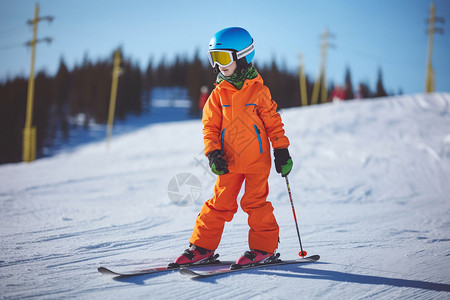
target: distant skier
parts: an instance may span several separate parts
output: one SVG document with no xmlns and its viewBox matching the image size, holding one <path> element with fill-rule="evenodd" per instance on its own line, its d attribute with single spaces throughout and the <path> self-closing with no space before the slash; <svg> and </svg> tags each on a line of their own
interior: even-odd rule
<svg viewBox="0 0 450 300">
<path fill-rule="evenodd" d="M 218 175 L 214 190 L 214 197 L 205 202 L 197 218 L 190 241 L 190 247 L 170 265 L 186 265 L 200 263 L 211 259 L 220 242 L 225 222 L 231 221 L 238 208 L 237 197 L 245 180 L 245 192 L 240 202 L 242 208 L 248 215 L 249 232 L 248 241 L 250 250 L 237 260 L 236 266 L 262 262 L 271 258 L 278 246 L 279 228 L 273 213 L 273 205 L 265 199 L 269 196 L 268 181 L 271 165 L 271 160 L 269 138 L 274 150 L 276 171 L 283 176 L 288 175 L 293 165 L 288 149 L 289 141 L 285 134 L 281 118 L 277 111 L 277 104 L 271 97 L 269 89 L 263 84 L 263 80 L 251 62 L 255 53 L 253 39 L 244 28 L 232 27 L 221 30 L 214 35 L 210 42 L 208 56 L 211 65 L 218 74 L 216 84 L 203 109 L 204 152 L 208 158 L 212 172 Z"/>
<path fill-rule="evenodd" d="M 336 85 L 333 90 L 329 100 L 330 102 L 337 103 L 341 101 L 343 101 L 347 99 L 347 96 L 345 91 L 343 87 L 339 85 Z"/>
<path fill-rule="evenodd" d="M 200 93 L 199 104 L 198 102 L 200 111 L 202 111 L 204 107 L 209 96 L 208 89 L 208 87 L 204 85 L 202 87 L 201 85 L 200 91 L 201 95 Z"/>
</svg>

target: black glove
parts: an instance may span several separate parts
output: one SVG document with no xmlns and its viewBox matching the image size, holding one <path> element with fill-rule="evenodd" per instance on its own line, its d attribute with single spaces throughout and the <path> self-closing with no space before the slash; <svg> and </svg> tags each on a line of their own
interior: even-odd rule
<svg viewBox="0 0 450 300">
<path fill-rule="evenodd" d="M 207 156 L 209 160 L 209 166 L 211 167 L 211 171 L 215 174 L 217 175 L 221 175 L 229 173 L 227 163 L 224 157 L 224 151 L 222 150 L 215 150 L 210 152 Z"/>
<path fill-rule="evenodd" d="M 274 155 L 275 159 L 274 160 L 277 173 L 281 173 L 282 176 L 285 177 L 289 174 L 292 168 L 293 164 L 293 162 L 289 154 L 289 153 L 288 149 L 274 149 Z"/>
</svg>

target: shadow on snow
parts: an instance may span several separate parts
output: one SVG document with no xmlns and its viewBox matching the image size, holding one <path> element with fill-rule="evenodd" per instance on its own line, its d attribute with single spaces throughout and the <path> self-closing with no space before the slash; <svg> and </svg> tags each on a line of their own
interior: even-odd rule
<svg viewBox="0 0 450 300">
<path fill-rule="evenodd" d="M 364 275 L 333 271 L 316 269 L 294 266 L 269 266 L 262 269 L 244 270 L 241 272 L 263 275 L 274 275 L 284 277 L 310 279 L 329 280 L 339 282 L 378 285 L 384 285 L 396 287 L 416 288 L 421 289 L 435 291 L 443 291 L 450 292 L 450 284 L 438 283 L 416 280 L 412 280 L 369 275 Z M 216 279 L 220 276 L 221 277 L 233 275 L 237 273 L 225 273 L 214 277 L 192 278 L 198 281 L 202 281 L 212 283 L 216 283 Z M 291 273 L 280 273 L 276 271 L 288 271 Z M 322 262 L 318 262 L 317 264 L 325 264 Z"/>
</svg>

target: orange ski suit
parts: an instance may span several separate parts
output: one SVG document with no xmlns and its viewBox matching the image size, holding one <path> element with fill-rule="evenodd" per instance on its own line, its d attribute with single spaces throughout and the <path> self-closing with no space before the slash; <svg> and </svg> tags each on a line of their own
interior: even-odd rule
<svg viewBox="0 0 450 300">
<path fill-rule="evenodd" d="M 278 245 L 279 228 L 273 213 L 272 204 L 266 200 L 269 191 L 267 182 L 271 166 L 271 159 L 269 138 L 273 148 L 280 149 L 289 147 L 289 141 L 285 134 L 280 115 L 276 112 L 277 104 L 273 101 L 269 90 L 263 83 L 262 77 L 258 74 L 255 79 L 246 79 L 241 91 L 227 81 L 222 81 L 212 92 L 205 105 L 202 118 L 205 149 L 205 155 L 216 149 L 223 149 L 230 173 L 218 176 L 215 186 L 213 198 L 205 202 L 196 220 L 190 243 L 214 251 L 219 245 L 225 222 L 231 221 L 238 208 L 237 197 L 245 179 L 245 192 L 241 200 L 240 204 L 244 212 L 248 213 L 249 235 L 249 248 L 273 253 Z"/>
</svg>

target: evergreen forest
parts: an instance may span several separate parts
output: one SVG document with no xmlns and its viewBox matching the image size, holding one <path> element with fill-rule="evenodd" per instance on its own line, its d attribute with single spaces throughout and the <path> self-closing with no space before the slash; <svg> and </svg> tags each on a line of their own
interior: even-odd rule
<svg viewBox="0 0 450 300">
<path fill-rule="evenodd" d="M 35 75 L 33 118 L 33 126 L 37 127 L 36 147 L 37 157 L 43 157 L 43 146 L 50 147 L 59 133 L 63 139 L 69 137 L 69 132 L 75 125 L 70 120 L 81 114 L 84 118 L 84 127 L 88 128 L 90 122 L 104 124 L 107 120 L 111 89 L 113 62 L 113 53 L 105 58 L 91 61 L 86 55 L 82 62 L 69 69 L 63 58 L 60 59 L 59 67 L 55 75 L 51 76 L 43 71 L 38 71 Z M 121 65 L 121 74 L 119 79 L 115 117 L 122 120 L 130 114 L 141 114 L 144 102 L 151 103 L 150 92 L 154 87 L 183 87 L 187 89 L 192 103 L 190 113 L 194 116 L 200 116 L 198 103 L 201 86 L 207 86 L 211 92 L 217 75 L 212 70 L 206 59 L 201 59 L 198 52 L 192 59 L 178 55 L 171 63 L 163 59 L 158 62 L 150 61 L 144 70 L 130 58 L 123 57 Z M 3 145 L 0 149 L 0 164 L 21 161 L 23 132 L 25 122 L 28 82 L 28 78 L 20 76 L 0 82 L 0 138 Z M 274 61 L 267 64 L 254 64 L 271 91 L 272 97 L 280 108 L 301 106 L 299 74 L 280 68 Z M 359 98 L 369 98 L 387 96 L 382 80 L 382 72 L 380 68 L 376 87 L 372 90 L 365 82 L 358 82 Z M 352 82 L 350 68 L 344 72 L 346 99 L 353 99 L 355 88 Z M 306 75 L 307 98 L 310 105 L 314 81 Z M 327 87 L 329 96 L 334 87 L 332 83 Z"/>
</svg>

